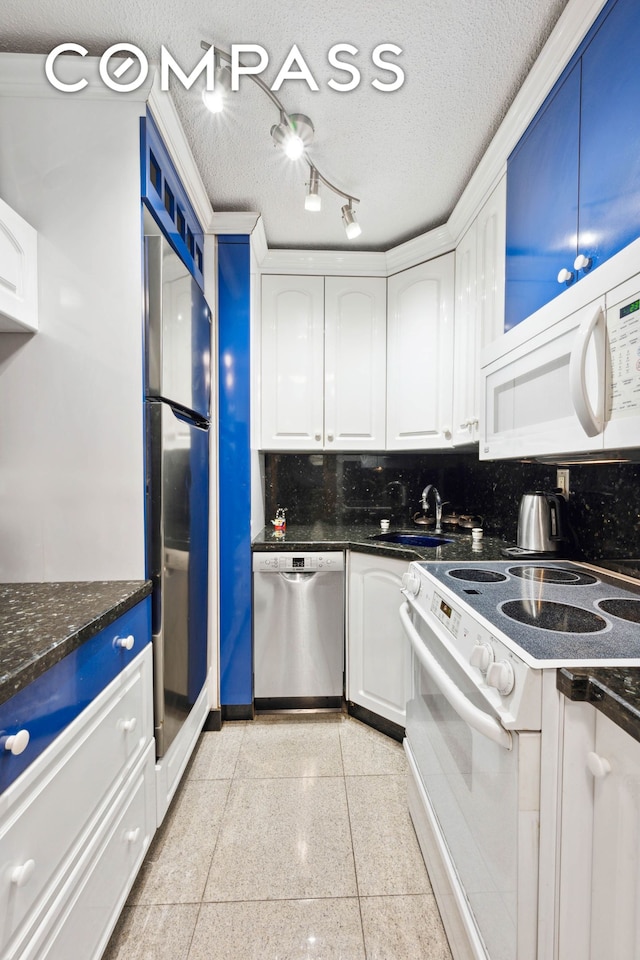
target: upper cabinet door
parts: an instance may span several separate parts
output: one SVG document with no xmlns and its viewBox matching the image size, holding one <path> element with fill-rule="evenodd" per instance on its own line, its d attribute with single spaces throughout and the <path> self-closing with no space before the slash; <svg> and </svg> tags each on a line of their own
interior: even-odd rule
<svg viewBox="0 0 640 960">
<path fill-rule="evenodd" d="M 388 280 L 387 401 L 387 449 L 433 449 L 451 446 L 452 426 L 454 278 L 454 254 L 450 253 L 395 275 Z"/>
<path fill-rule="evenodd" d="M 453 391 L 453 445 L 467 445 L 479 439 L 479 423 L 482 406 L 480 394 L 480 349 L 502 335 L 504 323 L 505 218 L 506 214 L 506 179 L 503 177 L 456 248 L 455 275 L 455 301 Z"/>
<path fill-rule="evenodd" d="M 9 206 L 0 199 L 0 332 L 32 332 L 38 330 L 37 232 Z"/>
<path fill-rule="evenodd" d="M 325 449 L 330 450 L 383 450 L 385 446 L 386 363 L 386 280 L 382 278 L 326 277 L 325 282 Z"/>
<path fill-rule="evenodd" d="M 572 274 L 577 251 L 578 189 L 580 114 L 580 65 L 579 61 L 565 78 L 522 139 L 508 162 L 507 188 L 506 259 L 506 299 L 505 330 L 509 330 L 565 289 L 565 284 L 558 281 L 559 272 L 564 269 Z"/>
<path fill-rule="evenodd" d="M 269 450 L 309 450 L 323 447 L 324 427 L 323 397 L 324 389 L 324 277 L 262 276 L 262 448 Z"/>
<path fill-rule="evenodd" d="M 640 71 L 632 65 L 632 52 L 640 48 L 640 10 L 637 0 L 618 0 L 600 26 L 582 58 L 582 102 L 580 156 L 580 198 L 578 238 L 578 251 L 591 261 L 591 267 L 597 267 L 640 235 Z"/>
</svg>

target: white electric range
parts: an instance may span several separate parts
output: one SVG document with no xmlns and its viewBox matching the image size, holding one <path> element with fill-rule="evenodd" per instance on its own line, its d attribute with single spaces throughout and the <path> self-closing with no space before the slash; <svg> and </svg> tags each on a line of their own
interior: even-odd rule
<svg viewBox="0 0 640 960">
<path fill-rule="evenodd" d="M 456 960 L 549 960 L 553 955 L 553 874 L 555 851 L 555 816 L 554 771 L 557 765 L 560 699 L 555 683 L 555 668 L 562 666 L 640 666 L 640 584 L 590 565 L 560 561 L 509 561 L 491 562 L 413 562 L 403 580 L 404 603 L 399 612 L 412 649 L 412 689 L 407 705 L 405 746 L 410 766 L 409 807 Z"/>
</svg>

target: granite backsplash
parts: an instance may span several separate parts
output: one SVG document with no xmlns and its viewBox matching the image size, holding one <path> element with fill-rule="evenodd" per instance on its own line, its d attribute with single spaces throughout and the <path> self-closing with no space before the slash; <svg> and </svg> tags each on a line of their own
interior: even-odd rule
<svg viewBox="0 0 640 960">
<path fill-rule="evenodd" d="M 434 483 L 450 510 L 482 516 L 485 532 L 515 543 L 519 500 L 523 492 L 539 489 L 553 491 L 556 480 L 556 466 L 517 461 L 479 462 L 475 453 L 428 454 L 289 454 L 265 453 L 265 510 L 268 523 L 278 507 L 285 507 L 288 521 L 304 523 L 331 518 L 347 522 L 369 521 L 389 517 L 395 525 L 411 525 L 411 517 L 420 508 L 421 492 L 427 483 Z M 573 465 L 570 470 L 570 498 L 566 510 L 572 542 L 571 555 L 588 560 L 637 558 L 640 552 L 640 463 L 621 464 Z"/>
</svg>

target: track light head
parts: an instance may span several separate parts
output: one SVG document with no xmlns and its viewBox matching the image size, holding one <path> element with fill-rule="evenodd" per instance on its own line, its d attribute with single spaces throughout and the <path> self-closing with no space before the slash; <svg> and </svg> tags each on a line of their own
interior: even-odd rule
<svg viewBox="0 0 640 960">
<path fill-rule="evenodd" d="M 310 172 L 310 178 L 308 182 L 308 191 L 305 197 L 305 210 L 318 213 L 321 209 L 322 203 L 321 197 L 318 191 L 319 185 L 319 180 L 316 168 L 312 166 Z"/>
<path fill-rule="evenodd" d="M 341 209 L 343 222 L 347 238 L 351 240 L 356 239 L 362 232 L 360 224 L 357 221 L 355 217 L 355 213 L 352 206 L 352 202 L 350 199 L 349 203 L 344 205 Z"/>
<path fill-rule="evenodd" d="M 211 91 L 203 90 L 202 97 L 204 103 L 208 110 L 213 113 L 219 113 L 223 111 L 225 107 L 226 99 L 231 89 L 231 72 L 229 67 L 219 62 L 214 75 L 214 89 Z"/>
<path fill-rule="evenodd" d="M 287 156 L 293 160 L 298 160 L 303 156 L 306 149 L 313 139 L 314 130 L 312 122 L 307 116 L 300 114 L 292 114 L 288 116 L 282 114 L 280 123 L 271 127 L 271 135 L 276 145 L 281 146 Z"/>
</svg>

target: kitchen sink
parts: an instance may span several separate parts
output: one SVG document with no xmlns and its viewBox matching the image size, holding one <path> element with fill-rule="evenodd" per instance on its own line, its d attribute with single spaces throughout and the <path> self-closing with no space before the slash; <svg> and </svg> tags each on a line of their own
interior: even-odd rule
<svg viewBox="0 0 640 960">
<path fill-rule="evenodd" d="M 400 544 L 421 547 L 434 547 L 453 542 L 452 540 L 443 537 L 416 533 L 389 532 L 372 535 L 369 539 L 385 543 Z"/>
</svg>

